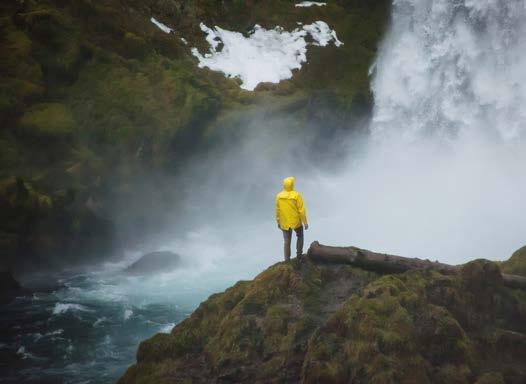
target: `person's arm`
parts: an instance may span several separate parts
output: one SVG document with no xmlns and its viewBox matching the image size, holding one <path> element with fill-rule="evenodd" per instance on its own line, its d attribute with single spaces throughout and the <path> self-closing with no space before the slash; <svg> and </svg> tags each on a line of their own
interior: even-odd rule
<svg viewBox="0 0 526 384">
<path fill-rule="evenodd" d="M 299 215 L 300 215 L 300 219 L 306 230 L 307 229 L 309 228 L 307 220 L 306 211 L 303 200 L 302 196 L 298 193 L 297 203 L 297 207 Z"/>
<path fill-rule="evenodd" d="M 279 213 L 279 201 L 278 196 L 276 196 L 275 201 L 275 216 L 278 227 L 280 228 Z"/>
</svg>

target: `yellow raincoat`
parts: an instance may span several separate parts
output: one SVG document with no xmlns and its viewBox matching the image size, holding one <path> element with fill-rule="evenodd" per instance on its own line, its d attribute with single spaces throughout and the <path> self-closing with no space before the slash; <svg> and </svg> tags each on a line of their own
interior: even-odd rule
<svg viewBox="0 0 526 384">
<path fill-rule="evenodd" d="M 283 190 L 276 195 L 275 204 L 275 216 L 279 226 L 282 230 L 294 229 L 299 227 L 304 224 L 307 224 L 306 210 L 305 209 L 302 196 L 297 192 L 293 190 L 294 186 L 294 177 L 288 177 L 283 180 Z"/>
</svg>

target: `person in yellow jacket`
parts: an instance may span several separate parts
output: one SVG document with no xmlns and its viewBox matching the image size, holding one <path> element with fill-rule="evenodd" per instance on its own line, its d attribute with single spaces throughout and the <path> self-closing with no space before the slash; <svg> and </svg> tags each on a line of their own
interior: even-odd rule
<svg viewBox="0 0 526 384">
<path fill-rule="evenodd" d="M 301 258 L 303 250 L 303 228 L 308 229 L 307 217 L 303 199 L 300 193 L 294 190 L 294 177 L 288 177 L 283 180 L 283 190 L 276 195 L 275 204 L 275 215 L 278 227 L 282 230 L 284 239 L 284 256 L 286 261 L 290 261 L 291 251 L 291 246 L 292 230 L 294 230 L 297 238 L 296 249 L 297 257 Z"/>
</svg>

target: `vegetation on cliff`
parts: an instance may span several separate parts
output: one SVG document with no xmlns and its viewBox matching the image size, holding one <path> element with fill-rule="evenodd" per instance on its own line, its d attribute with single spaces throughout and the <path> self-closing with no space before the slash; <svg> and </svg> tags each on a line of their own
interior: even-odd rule
<svg viewBox="0 0 526 384">
<path fill-rule="evenodd" d="M 526 291 L 507 287 L 503 283 L 499 265 L 485 260 L 477 260 L 464 265 L 458 273 L 449 274 L 428 270 L 383 275 L 344 265 L 325 265 L 308 261 L 303 262 L 277 263 L 251 281 L 242 281 L 220 294 L 213 295 L 188 318 L 174 328 L 171 334 L 159 334 L 141 344 L 137 353 L 137 363 L 130 367 L 118 383 L 287 383 L 291 382 L 312 383 L 523 383 L 526 379 L 524 360 L 526 353 Z"/>
<path fill-rule="evenodd" d="M 502 263 L 501 266 L 502 271 L 506 273 L 519 275 L 526 276 L 526 246 L 514 252 L 510 259 Z"/>
<path fill-rule="evenodd" d="M 93 0 L 70 2 L 59 0 L 7 0 L 0 5 L 0 159 L 0 181 L 18 177 L 49 199 L 65 190 L 87 199 L 78 202 L 86 207 L 88 199 L 100 208 L 95 213 L 101 220 L 113 218 L 110 207 L 113 202 L 127 202 L 139 193 L 153 196 L 161 190 L 166 178 L 172 177 L 190 156 L 214 142 L 213 132 L 225 125 L 225 116 L 263 103 L 272 108 L 291 108 L 299 122 L 316 119 L 315 113 L 310 109 L 314 103 L 330 105 L 332 113 L 318 116 L 326 129 L 332 120 L 339 128 L 348 129 L 355 119 L 367 116 L 371 102 L 368 71 L 386 23 L 390 1 L 333 1 L 325 7 L 296 8 L 293 1 L 277 0 L 263 1 Z M 207 44 L 199 27 L 200 22 L 246 33 L 257 23 L 269 29 L 279 25 L 292 30 L 298 21 L 308 23 L 316 20 L 324 20 L 335 30 L 345 45 L 341 47 L 312 48 L 307 55 L 309 63 L 290 80 L 274 85 L 262 84 L 254 93 L 241 90 L 237 81 L 199 67 L 190 52 L 192 45 L 205 52 Z M 133 226 L 134 220 L 161 217 L 163 210 L 152 212 L 152 206 L 123 221 Z M 0 236 L 21 238 L 14 224 L 1 220 Z M 173 33 L 167 35 L 150 22 L 151 16 L 175 28 Z M 2 249 L 13 260 L 21 254 Z M 150 189 L 140 188 L 138 180 L 143 184 L 154 184 Z M 180 38 L 185 38 L 190 45 L 186 46 Z M 70 220 L 79 219 L 72 213 Z"/>
</svg>

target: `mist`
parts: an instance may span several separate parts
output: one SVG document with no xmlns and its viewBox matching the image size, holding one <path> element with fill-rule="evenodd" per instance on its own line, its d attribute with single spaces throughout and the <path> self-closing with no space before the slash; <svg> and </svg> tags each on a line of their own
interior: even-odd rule
<svg viewBox="0 0 526 384">
<path fill-rule="evenodd" d="M 289 113 L 264 110 L 245 114 L 238 122 L 244 129 L 236 131 L 223 130 L 225 145 L 192 161 L 182 176 L 186 190 L 182 211 L 173 214 L 186 225 L 177 225 L 177 232 L 169 228 L 153 240 L 149 247 L 177 250 L 205 270 L 238 277 L 250 277 L 265 267 L 282 259 L 282 239 L 273 217 L 274 196 L 281 188 L 281 179 L 291 175 L 296 177 L 296 188 L 304 195 L 310 227 L 306 234 L 305 245 L 315 240 L 332 245 L 352 245 L 378 251 L 457 264 L 476 258 L 503 260 L 524 243 L 526 185 L 524 139 L 526 128 L 526 49 L 523 37 L 526 14 L 523 2 L 487 2 L 483 4 L 464 1 L 456 5 L 446 1 L 398 1 L 394 5 L 392 23 L 371 72 L 374 107 L 371 121 L 353 121 L 336 130 L 327 128 L 321 119 L 303 126 Z M 329 106 L 323 113 L 332 115 Z"/>
</svg>

